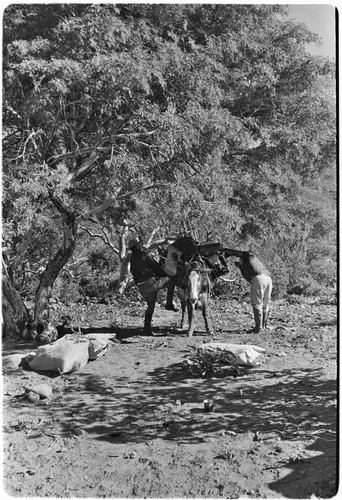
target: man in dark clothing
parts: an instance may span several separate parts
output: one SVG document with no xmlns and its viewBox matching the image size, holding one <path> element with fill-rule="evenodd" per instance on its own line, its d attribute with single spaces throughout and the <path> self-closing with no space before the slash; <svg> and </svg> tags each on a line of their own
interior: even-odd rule
<svg viewBox="0 0 342 500">
<path fill-rule="evenodd" d="M 143 247 L 137 239 L 133 239 L 128 243 L 128 247 L 132 252 L 130 260 L 130 269 L 134 279 L 135 284 L 137 285 L 140 293 L 147 303 L 147 309 L 145 315 L 144 326 L 143 335 L 152 335 L 151 323 L 158 291 L 165 287 L 172 286 L 176 283 L 177 276 L 171 277 L 167 274 L 158 262 L 149 254 L 147 249 Z"/>
<path fill-rule="evenodd" d="M 225 248 L 224 253 L 225 257 L 233 256 L 241 258 L 239 262 L 235 262 L 235 264 L 240 270 L 243 276 L 250 284 L 250 295 L 255 323 L 255 327 L 251 331 L 256 333 L 266 328 L 269 309 L 270 298 L 272 290 L 272 281 L 270 273 L 264 265 L 252 251 L 245 251 L 233 250 Z"/>
</svg>

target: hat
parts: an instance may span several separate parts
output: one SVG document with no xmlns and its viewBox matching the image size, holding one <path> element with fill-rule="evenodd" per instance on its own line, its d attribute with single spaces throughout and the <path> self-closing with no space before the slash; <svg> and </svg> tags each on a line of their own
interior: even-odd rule
<svg viewBox="0 0 342 500">
<path fill-rule="evenodd" d="M 139 244 L 140 244 L 139 240 L 136 238 L 131 239 L 128 243 L 128 248 L 130 249 Z"/>
</svg>

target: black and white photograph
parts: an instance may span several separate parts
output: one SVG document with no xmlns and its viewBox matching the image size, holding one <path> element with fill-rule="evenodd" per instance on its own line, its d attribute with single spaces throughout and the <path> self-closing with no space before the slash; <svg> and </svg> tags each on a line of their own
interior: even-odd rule
<svg viewBox="0 0 342 500">
<path fill-rule="evenodd" d="M 223 499 L 336 499 L 339 492 L 339 243 L 338 218 L 339 146 L 339 7 L 335 3 L 233 2 L 24 2 L 2 4 L 2 404 L 2 498 Z"/>
</svg>

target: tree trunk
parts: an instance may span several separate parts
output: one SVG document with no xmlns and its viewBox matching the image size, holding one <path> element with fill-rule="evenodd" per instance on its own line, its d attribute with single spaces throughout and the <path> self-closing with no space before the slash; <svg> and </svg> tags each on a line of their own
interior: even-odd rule
<svg viewBox="0 0 342 500">
<path fill-rule="evenodd" d="M 2 288 L 2 312 L 3 318 L 2 333 L 2 337 L 14 339 L 26 338 L 27 334 L 27 325 L 30 319 L 28 311 L 19 293 L 14 286 L 7 273 L 3 273 Z"/>
<path fill-rule="evenodd" d="M 33 327 L 35 334 L 39 336 L 46 327 L 49 322 L 49 306 L 48 306 L 54 283 L 62 269 L 74 253 L 77 233 L 76 215 L 71 212 L 66 212 L 65 206 L 63 206 L 63 210 L 59 210 L 66 216 L 64 231 L 64 236 L 63 243 L 53 258 L 48 264 L 45 270 L 42 274 L 40 280 L 35 296 L 35 303 Z"/>
<path fill-rule="evenodd" d="M 124 219 L 124 224 L 121 233 L 119 241 L 119 250 L 120 270 L 118 282 L 117 286 L 117 290 L 121 295 L 125 291 L 130 280 L 130 253 L 127 254 L 126 244 L 127 236 L 129 231 L 129 227 L 128 222 Z"/>
<path fill-rule="evenodd" d="M 128 284 L 131 279 L 130 274 L 130 254 L 127 254 L 124 258 L 120 263 L 120 271 L 117 288 L 118 292 L 121 294 L 126 290 Z"/>
<path fill-rule="evenodd" d="M 41 276 L 35 296 L 35 301 L 33 325 L 31 334 L 32 338 L 37 338 L 37 342 L 48 343 L 57 339 L 58 334 L 56 328 L 50 324 L 49 309 L 49 300 L 51 296 L 53 286 L 60 272 L 73 254 L 75 249 L 78 223 L 77 214 L 70 209 L 62 200 L 50 192 L 49 195 L 52 202 L 63 217 L 64 221 L 64 233 L 63 242 L 53 259 L 49 262 Z"/>
<path fill-rule="evenodd" d="M 54 339 L 51 337 L 56 334 L 56 329 L 52 330 L 52 326 L 49 322 L 49 303 L 54 283 L 59 274 L 73 254 L 75 249 L 78 226 L 81 220 L 87 220 L 113 205 L 116 199 L 124 199 L 136 191 L 117 196 L 120 189 L 114 195 L 97 207 L 82 215 L 75 213 L 57 196 L 51 190 L 49 193 L 50 198 L 60 214 L 64 217 L 65 224 L 64 229 L 64 238 L 62 246 L 57 252 L 54 258 L 50 261 L 42 275 L 35 296 L 35 303 L 33 327 L 32 336 L 35 338 L 41 336 L 46 343 Z M 127 221 L 125 221 L 121 239 L 121 273 L 123 290 L 129 281 L 129 258 L 122 256 L 126 254 L 126 247 L 125 243 L 127 235 L 128 229 Z M 144 190 L 150 189 L 156 186 L 152 184 L 140 189 Z M 47 332 L 43 333 L 44 329 Z"/>
</svg>

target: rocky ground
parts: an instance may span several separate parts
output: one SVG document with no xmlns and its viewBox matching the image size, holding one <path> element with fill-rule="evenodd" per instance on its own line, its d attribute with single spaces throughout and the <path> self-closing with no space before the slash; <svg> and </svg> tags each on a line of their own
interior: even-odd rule
<svg viewBox="0 0 342 500">
<path fill-rule="evenodd" d="M 72 305 L 73 314 L 87 331 L 112 332 L 118 340 L 105 355 L 89 363 L 80 371 L 66 375 L 19 370 L 3 370 L 3 437 L 4 453 L 3 486 L 8 495 L 18 497 L 210 498 L 330 498 L 336 494 L 337 358 L 337 306 L 332 302 L 315 298 L 295 301 L 274 301 L 270 317 L 271 329 L 259 334 L 248 334 L 245 330 L 253 325 L 249 301 L 218 299 L 212 300 L 212 317 L 216 332 L 214 341 L 256 345 L 267 349 L 260 366 L 243 370 L 238 376 L 227 366 L 204 378 L 190 372 L 184 363 L 207 338 L 199 310 L 195 335 L 191 338 L 177 328 L 181 313 L 165 311 L 162 305 L 157 307 L 154 319 L 154 337 L 142 337 L 141 330 L 145 305 L 139 301 L 121 300 L 114 304 L 91 304 L 86 307 Z M 23 396 L 26 387 L 41 382 L 49 382 L 53 395 L 34 404 Z M 4 339 L 3 355 L 16 353 L 25 354 L 37 348 L 34 344 L 9 342 Z M 204 412 L 202 401 L 209 398 L 215 402 L 213 412 Z"/>
</svg>

